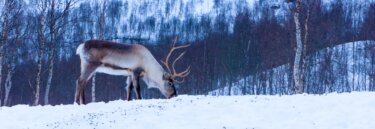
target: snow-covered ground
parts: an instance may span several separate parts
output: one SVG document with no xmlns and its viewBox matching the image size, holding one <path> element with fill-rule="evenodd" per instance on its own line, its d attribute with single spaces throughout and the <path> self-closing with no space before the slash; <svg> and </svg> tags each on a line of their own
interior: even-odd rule
<svg viewBox="0 0 375 129">
<path fill-rule="evenodd" d="M 73 105 L 45 106 L 40 106 L 32 107 L 24 105 L 19 105 L 11 107 L 4 107 L 0 108 L 0 129 L 22 129 L 26 128 L 35 129 L 123 129 L 214 129 L 375 129 L 375 93 L 367 92 L 354 92 L 341 94 L 315 95 L 271 96 L 193 96 L 181 95 L 173 99 L 143 100 L 139 100 L 129 102 L 123 101 L 115 101 L 107 103 L 94 103 L 83 106 Z"/>
</svg>

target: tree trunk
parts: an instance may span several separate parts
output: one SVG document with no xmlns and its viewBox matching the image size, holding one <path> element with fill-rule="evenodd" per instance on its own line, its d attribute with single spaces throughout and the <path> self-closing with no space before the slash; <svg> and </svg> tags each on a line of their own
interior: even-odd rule
<svg viewBox="0 0 375 129">
<path fill-rule="evenodd" d="M 302 56 L 302 62 L 301 66 L 302 64 L 301 71 L 301 77 L 298 86 L 302 87 L 302 91 L 299 93 L 302 93 L 304 88 L 305 88 L 304 80 L 305 80 L 306 61 L 307 53 L 307 46 L 308 34 L 309 34 L 308 32 L 309 28 L 308 30 L 308 25 L 310 14 L 310 9 L 308 6 L 307 13 L 307 17 L 306 15 L 305 23 L 304 28 L 305 26 L 304 32 L 305 30 L 304 35 L 303 49 Z"/>
<path fill-rule="evenodd" d="M 293 72 L 294 80 L 295 84 L 295 88 L 296 88 L 295 92 L 298 93 L 298 94 L 303 93 L 303 86 L 301 82 L 301 69 L 300 64 L 301 62 L 303 49 L 301 35 L 301 30 L 299 18 L 299 14 L 301 3 L 301 2 L 302 1 L 298 0 L 296 2 L 296 9 L 293 15 L 294 16 L 294 20 L 296 28 L 296 51 L 294 63 Z"/>
<path fill-rule="evenodd" d="M 4 104 L 2 105 L 7 106 L 8 104 L 8 99 L 9 95 L 12 85 L 12 78 L 14 71 L 14 66 L 11 62 L 8 66 L 10 67 L 8 67 L 9 69 L 7 75 L 7 77 L 5 81 L 5 93 Z"/>
<path fill-rule="evenodd" d="M 49 62 L 50 60 L 48 68 L 49 72 L 47 82 L 45 94 L 44 99 L 45 105 L 48 105 L 49 104 L 49 100 L 48 98 L 50 90 L 52 80 L 53 74 L 54 62 L 55 52 L 53 47 L 50 51 Z"/>
<path fill-rule="evenodd" d="M 1 43 L 0 46 L 0 96 L 2 93 L 2 69 L 3 55 L 3 47 Z M 2 105 L 1 96 L 0 97 L 0 107 Z"/>
<path fill-rule="evenodd" d="M 0 10 L 1 11 L 3 12 L 2 19 L 3 17 L 2 28 L 0 39 L 0 94 L 1 96 L 2 86 L 2 72 L 4 53 L 4 47 L 6 40 L 7 42 L 9 28 L 8 21 L 9 7 L 8 9 L 9 4 L 10 4 L 8 0 L 5 0 L 4 6 L 2 10 Z M 1 97 L 0 95 L 0 99 L 1 101 Z M 1 103 L 0 105 L 1 107 Z"/>
<path fill-rule="evenodd" d="M 36 86 L 36 90 L 34 95 L 35 95 L 34 105 L 38 105 L 39 103 L 40 90 L 41 80 L 42 67 L 44 50 L 45 45 L 44 40 L 42 37 L 39 41 L 40 45 L 39 43 L 38 54 L 38 62 L 37 69 Z"/>
<path fill-rule="evenodd" d="M 52 80 L 53 76 L 54 61 L 55 53 L 55 47 L 56 41 L 55 34 L 56 36 L 55 23 L 56 21 L 54 13 L 55 13 L 55 2 L 56 1 L 52 0 L 51 4 L 50 21 L 49 27 L 50 33 L 50 37 L 49 54 L 49 58 L 48 75 L 47 82 L 44 99 L 44 104 L 47 105 L 49 104 L 49 100 L 48 98 L 50 90 Z"/>
<path fill-rule="evenodd" d="M 229 81 L 228 80 L 229 84 L 228 91 L 227 95 L 230 96 L 231 96 L 231 91 L 232 93 L 231 89 L 232 91 L 232 78 L 231 80 L 232 76 L 231 78 L 232 74 L 230 74 Z"/>
<path fill-rule="evenodd" d="M 35 96 L 34 105 L 38 105 L 39 103 L 40 87 L 41 83 L 41 79 L 42 65 L 42 60 L 44 59 L 42 59 L 44 51 L 43 48 L 44 50 L 44 44 L 42 41 L 38 49 L 38 63 L 36 82 L 36 87 Z"/>
<path fill-rule="evenodd" d="M 41 78 L 43 58 L 45 47 L 44 26 L 45 28 L 44 20 L 45 22 L 44 12 L 41 12 L 40 16 L 38 20 L 39 20 L 39 26 L 37 31 L 38 35 L 38 40 L 39 44 L 38 49 L 38 62 L 37 69 L 36 84 L 35 88 L 36 87 L 34 95 L 34 104 L 35 106 L 39 104 L 40 92 Z"/>
<path fill-rule="evenodd" d="M 95 73 L 92 78 L 92 88 L 91 92 L 92 96 L 92 102 L 96 102 L 96 98 L 95 89 L 96 75 Z"/>
</svg>

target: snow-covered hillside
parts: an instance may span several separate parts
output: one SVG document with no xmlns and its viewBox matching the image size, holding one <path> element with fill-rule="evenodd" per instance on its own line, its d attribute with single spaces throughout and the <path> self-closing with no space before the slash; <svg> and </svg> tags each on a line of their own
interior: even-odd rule
<svg viewBox="0 0 375 129">
<path fill-rule="evenodd" d="M 203 17 L 212 19 L 211 23 L 211 27 L 214 27 L 215 21 L 214 19 L 220 18 L 224 18 L 225 22 L 229 24 L 228 29 L 232 33 L 236 15 L 244 10 L 254 11 L 254 9 L 266 8 L 268 9 L 272 6 L 280 6 L 281 8 L 277 10 L 272 10 L 274 14 L 278 17 L 279 21 L 284 21 L 289 18 L 284 17 L 289 14 L 287 7 L 285 5 L 285 0 L 270 0 L 266 1 L 250 0 L 219 0 L 221 1 L 213 0 L 162 0 L 164 1 L 156 0 L 120 0 L 122 4 L 117 11 L 118 11 L 119 16 L 117 16 L 121 21 L 114 23 L 117 28 L 118 35 L 122 35 L 135 37 L 139 36 L 143 38 L 156 38 L 159 34 L 159 30 L 167 29 L 166 33 L 183 32 L 183 23 L 192 21 L 201 22 Z M 353 20 L 353 24 L 357 25 L 362 22 L 366 12 L 369 5 L 375 1 L 371 0 L 343 0 L 343 5 L 353 5 L 351 6 L 344 6 L 345 14 Z M 205 36 L 205 33 L 202 33 L 202 30 L 198 30 L 198 35 L 196 36 L 191 32 L 186 37 L 182 37 L 179 39 L 194 40 L 196 37 Z M 331 0 L 321 0 L 328 10 L 334 2 Z M 90 3 L 92 7 L 99 0 L 86 0 L 85 4 Z M 253 19 L 260 19 L 262 16 L 261 12 L 253 12 L 257 16 Z M 165 28 L 167 26 L 171 26 L 169 29 Z M 143 28 L 146 30 L 139 30 L 139 28 Z M 148 23 L 153 23 L 149 26 L 147 26 Z M 176 24 L 167 24 L 169 23 L 178 23 Z M 258 6 L 257 8 L 253 7 Z"/>
<path fill-rule="evenodd" d="M 266 15 L 274 14 L 280 22 L 287 21 L 286 15 L 290 14 L 285 4 L 285 0 L 270 0 L 266 1 L 262 0 L 183 0 L 108 0 L 107 3 L 110 9 L 105 9 L 108 18 L 106 21 L 110 24 L 108 29 L 115 29 L 116 33 L 111 35 L 113 38 L 120 37 L 137 37 L 147 39 L 156 40 L 160 33 L 172 34 L 177 33 L 184 36 L 180 37 L 181 40 L 194 40 L 206 36 L 202 29 L 194 30 L 195 27 L 188 27 L 189 29 L 185 31 L 186 26 L 191 25 L 194 23 L 200 23 L 205 20 L 209 19 L 210 26 L 214 28 L 216 19 L 221 19 L 222 17 L 229 26 L 227 29 L 232 33 L 235 22 L 235 18 L 237 14 L 247 10 L 254 13 L 252 19 L 257 20 L 261 19 L 263 14 L 259 10 L 263 8 L 268 9 L 269 14 Z M 99 16 L 98 7 L 104 5 L 103 0 L 81 0 L 75 4 L 72 13 L 79 18 L 84 19 L 85 22 L 95 22 L 95 19 Z M 350 17 L 355 25 L 357 25 L 361 23 L 369 5 L 375 1 L 373 0 L 343 0 L 343 3 L 346 17 Z M 331 0 L 321 0 L 327 11 L 335 1 Z M 26 5 L 28 5 L 30 12 L 36 11 L 32 9 L 36 6 L 35 2 L 30 1 L 26 1 Z M 81 24 L 82 28 L 90 29 L 86 33 L 90 33 L 89 31 L 93 25 L 85 25 Z M 271 10 L 270 6 L 277 6 L 281 8 L 275 10 Z M 117 28 L 109 28 L 115 26 Z"/>
<path fill-rule="evenodd" d="M 115 101 L 107 103 L 95 103 L 82 106 L 75 105 L 41 106 L 31 107 L 24 105 L 19 105 L 11 107 L 0 107 L 0 129 L 23 129 L 27 128 L 34 129 L 99 129 L 174 129 L 264 129 L 373 129 L 375 125 L 373 121 L 375 118 L 375 110 L 373 110 L 375 105 L 375 93 L 367 92 L 354 92 L 352 93 L 320 95 L 322 96 L 312 95 L 274 96 L 222 96 L 218 97 L 212 96 L 190 96 L 182 95 L 172 99 L 152 100 L 138 100 L 129 102 L 123 101 Z"/>
<path fill-rule="evenodd" d="M 339 92 L 362 91 L 370 91 L 374 90 L 374 77 L 375 67 L 373 62 L 375 62 L 375 41 L 358 41 L 356 42 L 352 42 L 346 43 L 332 47 L 323 49 L 311 54 L 307 58 L 306 69 L 305 92 L 321 94 L 324 93 L 337 91 Z M 263 72 L 256 75 L 252 75 L 238 81 L 230 85 L 228 84 L 221 88 L 209 92 L 210 95 L 232 95 L 255 94 L 291 94 L 292 91 L 288 90 L 290 79 L 288 82 L 288 64 L 286 64 Z M 261 93 L 254 93 L 261 90 Z"/>
</svg>

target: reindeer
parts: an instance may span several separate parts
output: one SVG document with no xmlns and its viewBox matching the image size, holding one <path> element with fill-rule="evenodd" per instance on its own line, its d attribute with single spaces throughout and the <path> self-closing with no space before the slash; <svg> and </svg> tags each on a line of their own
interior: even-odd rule
<svg viewBox="0 0 375 129">
<path fill-rule="evenodd" d="M 172 69 L 170 68 L 169 59 L 173 52 L 178 49 L 189 47 L 190 45 L 175 46 L 177 40 L 175 39 L 172 47 L 164 61 L 160 62 L 164 64 L 168 71 L 165 71 L 147 48 L 138 44 L 122 44 L 114 42 L 101 40 L 89 40 L 79 45 L 77 48 L 76 54 L 80 56 L 81 66 L 81 73 L 76 83 L 75 102 L 79 104 L 85 104 L 85 100 L 84 89 L 86 84 L 95 72 L 113 75 L 127 76 L 127 100 L 131 100 L 131 91 L 135 86 L 135 90 L 137 99 L 141 99 L 139 80 L 142 79 L 148 86 L 148 88 L 156 88 L 167 98 L 177 96 L 176 90 L 174 84 L 184 82 L 184 78 L 190 74 L 190 66 L 178 74 L 175 69 L 175 64 L 186 52 L 181 53 L 172 63 Z M 180 80 L 176 78 L 183 78 Z"/>
</svg>

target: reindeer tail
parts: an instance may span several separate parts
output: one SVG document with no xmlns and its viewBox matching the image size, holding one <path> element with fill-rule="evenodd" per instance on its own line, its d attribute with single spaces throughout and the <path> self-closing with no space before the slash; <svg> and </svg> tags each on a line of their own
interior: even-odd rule
<svg viewBox="0 0 375 129">
<path fill-rule="evenodd" d="M 84 43 L 81 43 L 77 48 L 76 53 L 77 55 L 81 55 L 81 54 L 83 51 L 84 47 Z"/>
</svg>

